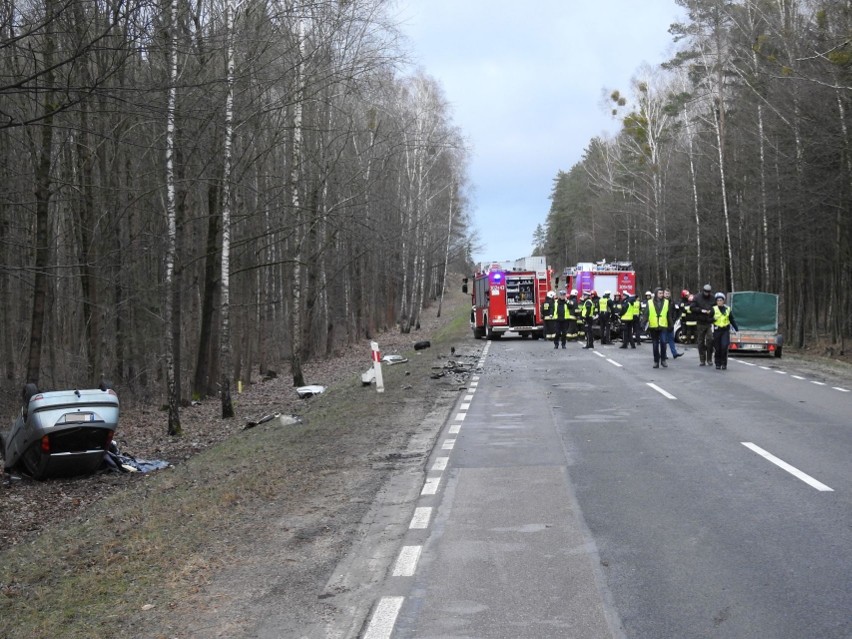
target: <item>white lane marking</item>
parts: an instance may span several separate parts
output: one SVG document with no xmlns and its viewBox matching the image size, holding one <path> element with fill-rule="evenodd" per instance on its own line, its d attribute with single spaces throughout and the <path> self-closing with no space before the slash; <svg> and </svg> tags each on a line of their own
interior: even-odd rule
<svg viewBox="0 0 852 639">
<path fill-rule="evenodd" d="M 450 457 L 439 457 L 436 458 L 431 470 L 436 471 L 444 471 L 446 468 Z"/>
<path fill-rule="evenodd" d="M 450 425 L 449 431 L 448 429 L 449 434 L 457 434 L 460 432 L 461 424 L 455 424 L 451 426 Z"/>
<path fill-rule="evenodd" d="M 393 576 L 406 577 L 413 576 L 422 550 L 422 546 L 403 546 L 398 557 L 392 573 Z"/>
<path fill-rule="evenodd" d="M 741 364 L 749 366 L 756 366 L 756 364 L 748 362 L 745 362 L 741 360 L 734 359 L 733 361 L 736 361 Z"/>
<path fill-rule="evenodd" d="M 466 417 L 466 413 L 457 413 L 455 417 L 455 420 L 458 421 L 464 421 L 465 417 Z"/>
<path fill-rule="evenodd" d="M 761 369 L 769 371 L 772 368 L 765 366 L 760 366 Z"/>
<path fill-rule="evenodd" d="M 480 376 L 476 375 L 475 375 L 471 377 L 473 383 L 478 383 Z"/>
<path fill-rule="evenodd" d="M 382 597 L 377 605 L 363 639 L 390 639 L 399 612 L 404 601 L 404 597 Z"/>
<path fill-rule="evenodd" d="M 677 398 L 658 386 L 653 383 L 648 383 L 647 385 L 664 396 L 669 399 L 675 400 Z"/>
<path fill-rule="evenodd" d="M 456 440 L 454 439 L 446 439 L 442 444 L 442 449 L 445 450 L 452 450 L 455 444 Z"/>
<path fill-rule="evenodd" d="M 465 396 L 464 399 L 465 402 L 471 402 L 474 396 L 472 393 Z"/>
<path fill-rule="evenodd" d="M 593 351 L 593 353 L 597 356 L 602 357 L 600 358 L 604 358 L 606 357 L 604 354 L 600 353 L 597 351 Z"/>
<path fill-rule="evenodd" d="M 806 380 L 806 378 L 798 375 L 792 375 L 792 377 L 798 380 Z"/>
<path fill-rule="evenodd" d="M 845 392 L 850 392 L 850 390 L 845 388 L 834 386 L 836 387 L 832 387 L 832 389 L 842 392 L 847 393 Z"/>
<path fill-rule="evenodd" d="M 833 492 L 833 489 L 818 481 L 812 477 L 799 470 L 756 445 L 750 442 L 740 442 L 746 447 L 801 480 L 820 491 L 828 491 Z"/>
<path fill-rule="evenodd" d="M 495 414 L 491 417 L 496 418 L 511 418 L 522 417 L 526 414 L 522 413 L 501 413 L 499 414 Z"/>
<path fill-rule="evenodd" d="M 441 477 L 436 477 L 434 478 L 427 478 L 421 491 L 421 495 L 435 495 L 437 492 Z"/>
<path fill-rule="evenodd" d="M 425 529 L 428 527 L 432 512 L 432 507 L 417 507 L 412 517 L 409 528 L 412 529 Z"/>
<path fill-rule="evenodd" d="M 816 385 L 825 386 L 826 384 L 826 383 L 818 381 L 812 380 L 811 379 L 811 383 Z"/>
<path fill-rule="evenodd" d="M 471 404 L 468 402 L 466 403 L 462 403 L 460 406 L 459 410 L 461 411 L 465 411 L 469 410 Z"/>
<path fill-rule="evenodd" d="M 786 371 L 775 370 L 774 372 L 777 374 L 785 375 L 787 374 Z"/>
<path fill-rule="evenodd" d="M 613 360 L 608 358 L 607 361 L 617 367 L 623 367 L 621 364 Z"/>
</svg>

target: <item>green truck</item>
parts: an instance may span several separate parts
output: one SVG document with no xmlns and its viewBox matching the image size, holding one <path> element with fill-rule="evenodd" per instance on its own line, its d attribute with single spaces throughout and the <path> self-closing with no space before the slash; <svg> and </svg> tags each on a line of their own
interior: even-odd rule
<svg viewBox="0 0 852 639">
<path fill-rule="evenodd" d="M 782 356 L 783 337 L 779 332 L 779 298 L 777 294 L 753 291 L 730 292 L 728 302 L 739 330 L 731 332 L 729 353 L 749 353 L 764 354 L 778 358 Z"/>
</svg>

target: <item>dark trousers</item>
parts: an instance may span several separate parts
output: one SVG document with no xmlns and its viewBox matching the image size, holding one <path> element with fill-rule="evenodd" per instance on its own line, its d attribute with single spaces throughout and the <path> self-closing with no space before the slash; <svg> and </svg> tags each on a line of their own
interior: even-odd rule
<svg viewBox="0 0 852 639">
<path fill-rule="evenodd" d="M 565 347 L 566 341 L 566 335 L 568 328 L 569 320 L 565 319 L 555 319 L 553 322 L 555 332 L 553 342 L 557 347 L 560 343 Z"/>
<path fill-rule="evenodd" d="M 666 346 L 666 330 L 658 328 L 650 328 L 649 331 L 652 343 L 652 350 L 654 362 L 656 363 L 667 360 Z"/>
<path fill-rule="evenodd" d="M 549 336 L 553 335 L 554 330 L 553 326 L 554 324 L 554 320 L 547 318 L 544 321 L 544 334 L 545 338 L 549 337 Z"/>
<path fill-rule="evenodd" d="M 629 342 L 630 346 L 635 348 L 634 335 L 634 323 L 637 320 L 628 320 L 622 322 L 622 346 L 626 347 Z"/>
<path fill-rule="evenodd" d="M 587 348 L 594 348 L 594 320 L 590 319 L 586 319 L 584 324 L 585 338 Z"/>
<path fill-rule="evenodd" d="M 713 355 L 713 342 L 712 325 L 700 323 L 696 327 L 696 341 L 698 345 L 699 358 L 701 362 L 712 363 Z"/>
<path fill-rule="evenodd" d="M 727 367 L 728 355 L 728 349 L 730 342 L 730 328 L 715 328 L 712 333 L 715 356 L 715 362 L 717 367 L 723 366 Z"/>
<path fill-rule="evenodd" d="M 601 337 L 601 344 L 611 344 L 611 332 L 610 313 L 602 313 L 600 317 Z"/>
</svg>

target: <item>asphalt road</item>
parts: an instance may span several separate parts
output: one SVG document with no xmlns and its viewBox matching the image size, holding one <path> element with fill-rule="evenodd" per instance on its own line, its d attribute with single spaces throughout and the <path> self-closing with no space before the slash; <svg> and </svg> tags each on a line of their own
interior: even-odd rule
<svg viewBox="0 0 852 639">
<path fill-rule="evenodd" d="M 481 368 L 441 432 L 408 528 L 360 635 L 371 639 L 425 637 L 677 639 L 702 638 L 852 638 L 852 427 L 852 386 L 800 368 L 791 360 L 731 358 L 727 372 L 699 366 L 694 348 L 664 369 L 653 369 L 649 344 L 632 350 L 600 345 L 592 352 L 573 342 L 565 351 L 543 341 L 507 339 L 469 344 L 469 350 L 482 349 Z"/>
</svg>

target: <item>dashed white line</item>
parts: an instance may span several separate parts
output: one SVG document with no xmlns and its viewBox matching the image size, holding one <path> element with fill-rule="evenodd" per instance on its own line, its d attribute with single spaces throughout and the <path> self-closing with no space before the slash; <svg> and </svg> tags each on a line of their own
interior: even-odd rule
<svg viewBox="0 0 852 639">
<path fill-rule="evenodd" d="M 811 383 L 816 385 L 825 386 L 826 386 L 826 383 L 814 380 L 811 380 Z"/>
<path fill-rule="evenodd" d="M 788 373 L 785 371 L 777 370 L 773 371 L 777 374 L 785 375 Z"/>
<path fill-rule="evenodd" d="M 446 468 L 450 457 L 439 457 L 436 458 L 431 470 L 436 471 L 444 471 Z"/>
<path fill-rule="evenodd" d="M 409 526 L 409 529 L 425 529 L 428 527 L 432 512 L 432 507 L 416 507 Z"/>
<path fill-rule="evenodd" d="M 445 450 L 452 450 L 454 447 L 456 440 L 454 439 L 447 439 L 443 441 L 442 445 L 442 449 Z"/>
<path fill-rule="evenodd" d="M 422 546 L 403 546 L 398 557 L 392 573 L 393 576 L 408 577 L 413 576 L 422 550 Z"/>
<path fill-rule="evenodd" d="M 764 370 L 768 370 L 767 371 L 771 370 L 771 368 L 767 366 L 760 366 L 758 367 Z"/>
<path fill-rule="evenodd" d="M 456 414 L 455 419 L 457 421 L 463 421 L 466 417 L 466 412 L 461 412 Z"/>
<path fill-rule="evenodd" d="M 791 375 L 794 379 L 801 380 L 806 380 L 806 378 L 798 375 Z"/>
<path fill-rule="evenodd" d="M 824 491 L 833 492 L 833 489 L 829 487 L 803 472 L 799 470 L 756 445 L 750 442 L 740 442 L 746 447 L 801 480 L 820 491 Z"/>
<path fill-rule="evenodd" d="M 595 355 L 599 357 L 603 358 L 607 357 L 604 354 L 597 351 L 593 351 L 594 355 Z"/>
<path fill-rule="evenodd" d="M 607 358 L 606 362 L 607 361 L 617 367 L 623 367 L 623 365 L 611 359 Z"/>
<path fill-rule="evenodd" d="M 461 424 L 455 424 L 450 426 L 449 431 L 448 429 L 449 434 L 457 434 L 460 432 Z"/>
<path fill-rule="evenodd" d="M 395 625 L 398 614 L 404 601 L 404 597 L 382 597 L 378 603 L 363 639 L 389 639 Z"/>
<path fill-rule="evenodd" d="M 459 410 L 464 411 L 465 411 L 469 410 L 470 406 L 470 403 L 468 402 L 466 403 L 462 403 Z"/>
<path fill-rule="evenodd" d="M 465 402 L 471 402 L 474 396 L 472 393 L 465 396 L 464 399 Z"/>
<path fill-rule="evenodd" d="M 849 392 L 851 392 L 850 389 L 843 388 L 841 387 L 835 387 L 837 386 L 831 388 L 834 390 L 835 390 L 846 393 Z"/>
<path fill-rule="evenodd" d="M 653 383 L 648 383 L 647 385 L 665 397 L 669 399 L 675 400 L 677 398 L 655 384 Z"/>
<path fill-rule="evenodd" d="M 438 487 L 440 483 L 440 477 L 436 477 L 434 478 L 427 478 L 421 491 L 421 495 L 436 495 Z"/>
</svg>

